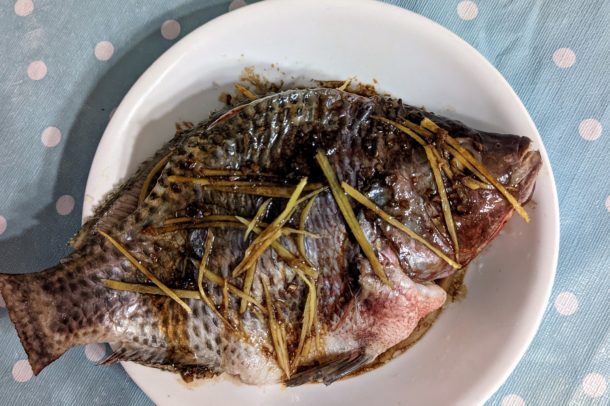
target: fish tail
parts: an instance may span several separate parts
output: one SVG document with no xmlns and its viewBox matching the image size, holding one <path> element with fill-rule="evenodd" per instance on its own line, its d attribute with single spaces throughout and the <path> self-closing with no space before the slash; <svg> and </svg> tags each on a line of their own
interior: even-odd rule
<svg viewBox="0 0 610 406">
<path fill-rule="evenodd" d="M 84 291 L 86 279 L 61 264 L 41 272 L 25 274 L 0 274 L 0 291 L 5 301 L 9 316 L 15 327 L 21 342 L 27 354 L 33 372 L 36 376 L 48 365 L 72 347 L 84 343 L 87 338 L 87 326 L 94 322 L 79 306 L 79 291 Z"/>
</svg>

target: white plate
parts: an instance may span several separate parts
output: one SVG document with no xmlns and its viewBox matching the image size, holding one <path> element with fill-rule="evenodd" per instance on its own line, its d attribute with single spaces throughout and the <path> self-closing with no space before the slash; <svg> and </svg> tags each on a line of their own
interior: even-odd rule
<svg viewBox="0 0 610 406">
<path fill-rule="evenodd" d="M 377 2 L 342 0 L 327 1 L 319 0 L 301 1 L 283 0 L 258 3 L 217 18 L 191 33 L 165 53 L 143 74 L 118 107 L 99 145 L 87 183 L 84 216 L 91 214 L 92 205 L 116 184 L 133 172 L 137 165 L 173 135 L 174 122 L 181 120 L 198 121 L 220 106 L 218 95 L 236 81 L 245 66 L 253 66 L 270 78 L 288 78 L 270 67 L 273 63 L 289 75 L 321 79 L 341 79 L 355 76 L 364 83 L 377 79 L 379 90 L 387 91 L 411 104 L 424 106 L 433 111 L 460 119 L 474 127 L 529 136 L 541 151 L 544 165 L 538 179 L 534 197 L 535 207 L 528 206 L 533 221 L 528 225 L 514 216 L 503 233 L 471 268 L 466 281 L 468 293 L 464 300 L 449 307 L 429 332 L 416 346 L 385 366 L 359 377 L 336 383 L 329 387 L 314 384 L 285 390 L 278 386 L 250 387 L 225 379 L 217 379 L 186 387 L 177 375 L 129 363 L 124 365 L 129 374 L 155 403 L 190 405 L 246 402 L 250 404 L 283 405 L 287 403 L 371 405 L 381 400 L 386 404 L 478 404 L 490 397 L 508 376 L 530 343 L 539 325 L 551 290 L 557 261 L 559 230 L 557 197 L 549 162 L 536 127 L 521 102 L 501 75 L 475 50 L 455 35 L 427 19 L 399 8 Z"/>
</svg>

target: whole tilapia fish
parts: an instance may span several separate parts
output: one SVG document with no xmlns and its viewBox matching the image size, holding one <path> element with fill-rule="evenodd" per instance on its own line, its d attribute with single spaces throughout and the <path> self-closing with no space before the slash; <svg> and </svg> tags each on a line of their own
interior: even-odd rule
<svg viewBox="0 0 610 406">
<path fill-rule="evenodd" d="M 178 134 L 118 190 L 109 197 L 73 239 L 74 252 L 52 268 L 39 273 L 0 276 L 1 291 L 35 375 L 74 345 L 111 342 L 117 350 L 104 362 L 131 361 L 165 369 L 235 375 L 248 384 L 284 382 L 292 386 L 315 380 L 330 383 L 374 361 L 378 355 L 409 336 L 421 318 L 444 304 L 447 295 L 434 281 L 466 265 L 495 237 L 516 209 L 526 217 L 521 205 L 530 198 L 541 162 L 539 152 L 531 151 L 529 138 L 480 132 L 385 96 L 366 97 L 335 89 L 305 89 L 272 94 L 237 107 Z"/>
</svg>

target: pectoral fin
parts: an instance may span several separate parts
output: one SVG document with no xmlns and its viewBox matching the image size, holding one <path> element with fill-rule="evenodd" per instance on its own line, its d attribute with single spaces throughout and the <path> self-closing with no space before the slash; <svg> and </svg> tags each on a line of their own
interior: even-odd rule
<svg viewBox="0 0 610 406">
<path fill-rule="evenodd" d="M 161 365 L 166 363 L 166 352 L 165 348 L 140 345 L 132 343 L 122 343 L 112 354 L 100 362 L 101 365 L 106 365 L 124 361 L 129 361 L 149 365 Z"/>
<path fill-rule="evenodd" d="M 293 375 L 290 379 L 284 383 L 288 386 L 298 386 L 306 383 L 315 382 L 323 382 L 326 386 L 334 382 L 359 369 L 370 361 L 371 357 L 364 352 L 364 349 L 358 349 L 353 351 L 339 355 L 319 365 L 311 366 Z"/>
</svg>

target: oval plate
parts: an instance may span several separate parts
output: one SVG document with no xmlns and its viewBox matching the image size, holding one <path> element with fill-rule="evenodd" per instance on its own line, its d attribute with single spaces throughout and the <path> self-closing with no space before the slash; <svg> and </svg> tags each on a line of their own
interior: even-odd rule
<svg viewBox="0 0 610 406">
<path fill-rule="evenodd" d="M 503 77 L 479 53 L 454 34 L 427 19 L 397 7 L 370 1 L 283 0 L 263 2 L 229 13 L 200 27 L 163 54 L 140 78 L 122 101 L 102 137 L 89 175 L 83 217 L 91 214 L 92 206 L 174 134 L 174 122 L 185 120 L 196 122 L 222 106 L 218 100 L 221 91 L 230 91 L 245 67 L 254 66 L 254 70 L 273 80 L 290 80 L 294 78 L 335 79 L 357 78 L 364 83 L 376 81 L 378 90 L 385 91 L 408 102 L 460 120 L 475 128 L 528 136 L 542 153 L 543 166 L 529 211 L 533 221 L 528 225 L 515 216 L 494 243 L 471 267 L 466 279 L 468 293 L 465 299 L 448 307 L 426 336 L 411 349 L 383 367 L 363 375 L 327 386 L 311 385 L 287 389 L 278 386 L 252 387 L 221 377 L 186 386 L 178 375 L 126 362 L 123 367 L 155 403 L 191 405 L 246 402 L 250 404 L 283 405 L 288 403 L 369 405 L 377 403 L 381 396 L 386 404 L 479 404 L 492 395 L 508 376 L 529 345 L 539 325 L 548 300 L 557 263 L 559 235 L 558 202 L 550 165 L 539 135 L 524 106 Z"/>
</svg>

